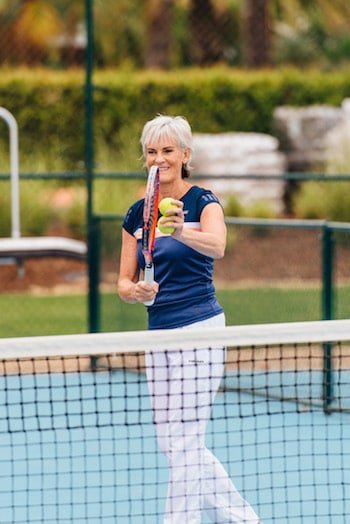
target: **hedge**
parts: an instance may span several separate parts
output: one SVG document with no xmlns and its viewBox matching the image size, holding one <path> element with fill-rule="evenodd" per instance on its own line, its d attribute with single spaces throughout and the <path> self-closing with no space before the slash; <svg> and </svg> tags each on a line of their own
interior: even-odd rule
<svg viewBox="0 0 350 524">
<path fill-rule="evenodd" d="M 350 96 L 350 70 L 335 72 L 306 71 L 290 69 L 261 71 L 257 72 L 223 68 L 191 69 L 166 72 L 150 71 L 145 72 L 108 70 L 94 72 L 94 116 L 97 168 L 106 164 L 106 156 L 111 155 L 113 166 L 118 169 L 125 159 L 126 150 L 132 150 L 132 158 L 139 156 L 138 141 L 143 123 L 158 113 L 183 114 L 189 119 L 195 132 L 251 131 L 273 133 L 273 111 L 277 106 L 286 105 L 302 106 L 316 104 L 339 106 L 344 98 Z M 78 70 L 59 72 L 43 70 L 0 70 L 0 105 L 10 110 L 15 116 L 19 125 L 21 151 L 30 158 L 51 153 L 49 169 L 80 169 L 84 164 L 84 71 Z M 6 133 L 0 132 L 0 147 L 5 148 Z M 4 172 L 4 168 L 0 163 L 0 170 Z M 136 166 L 129 163 L 131 170 Z"/>
</svg>

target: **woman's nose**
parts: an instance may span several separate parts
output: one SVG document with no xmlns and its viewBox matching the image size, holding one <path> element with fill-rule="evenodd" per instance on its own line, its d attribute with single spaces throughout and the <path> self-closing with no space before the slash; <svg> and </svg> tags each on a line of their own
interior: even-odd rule
<svg viewBox="0 0 350 524">
<path fill-rule="evenodd" d="M 164 159 L 162 152 L 160 151 L 161 152 L 157 152 L 155 159 L 155 162 L 158 164 L 162 163 Z"/>
</svg>

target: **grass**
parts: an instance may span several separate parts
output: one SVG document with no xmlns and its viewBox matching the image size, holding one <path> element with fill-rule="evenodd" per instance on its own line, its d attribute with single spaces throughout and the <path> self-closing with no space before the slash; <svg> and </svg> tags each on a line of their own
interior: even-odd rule
<svg viewBox="0 0 350 524">
<path fill-rule="evenodd" d="M 251 288 L 249 289 L 227 289 L 218 291 L 218 298 L 225 311 L 227 323 L 228 325 L 313 320 L 319 320 L 321 316 L 321 309 L 320 290 L 316 288 L 308 289 L 273 288 Z M 122 330 L 127 326 L 132 326 L 131 329 L 143 329 L 146 325 L 146 318 L 145 309 L 141 306 L 129 306 L 120 302 L 116 296 L 107 294 L 103 296 L 101 303 L 101 330 L 106 331 L 117 329 Z M 350 298 L 350 289 L 345 293 L 340 293 L 346 295 L 340 299 L 344 306 L 341 311 L 343 315 Z M 350 316 L 350 304 L 347 312 Z"/>
<path fill-rule="evenodd" d="M 1 294 L 0 299 L 0 337 L 27 336 L 83 333 L 87 331 L 87 301 L 85 295 L 39 296 L 24 294 Z M 224 289 L 218 291 L 218 297 L 225 310 L 228 325 L 317 320 L 321 319 L 321 297 L 319 288 L 296 289 L 292 288 L 250 288 L 248 289 Z M 115 294 L 109 293 L 101 296 L 101 331 L 122 331 L 146 329 L 146 312 L 143 305 L 130 305 L 122 303 Z M 335 318 L 350 318 L 350 287 L 342 287 L 337 290 Z"/>
<path fill-rule="evenodd" d="M 38 296 L 27 294 L 0 294 L 0 337 L 27 336 L 84 333 L 87 329 L 87 318 L 86 297 L 82 295 L 42 296 Z"/>
</svg>

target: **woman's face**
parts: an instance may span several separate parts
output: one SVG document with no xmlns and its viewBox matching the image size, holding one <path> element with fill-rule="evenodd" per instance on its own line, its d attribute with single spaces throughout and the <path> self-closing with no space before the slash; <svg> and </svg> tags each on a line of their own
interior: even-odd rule
<svg viewBox="0 0 350 524">
<path fill-rule="evenodd" d="M 175 139 L 162 137 L 158 142 L 154 143 L 150 142 L 146 148 L 146 165 L 148 170 L 151 166 L 156 166 L 159 168 L 160 180 L 162 182 L 171 182 L 181 177 L 182 165 L 188 161 L 188 152 L 180 148 Z"/>
</svg>

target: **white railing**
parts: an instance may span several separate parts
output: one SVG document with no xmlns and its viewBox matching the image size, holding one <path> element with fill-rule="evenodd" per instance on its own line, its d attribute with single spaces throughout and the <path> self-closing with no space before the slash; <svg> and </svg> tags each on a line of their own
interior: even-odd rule
<svg viewBox="0 0 350 524">
<path fill-rule="evenodd" d="M 20 216 L 19 193 L 19 165 L 18 128 L 16 120 L 12 114 L 6 109 L 0 106 L 0 116 L 7 124 L 9 128 L 10 156 L 11 186 L 11 234 L 12 238 L 20 238 Z"/>
</svg>

